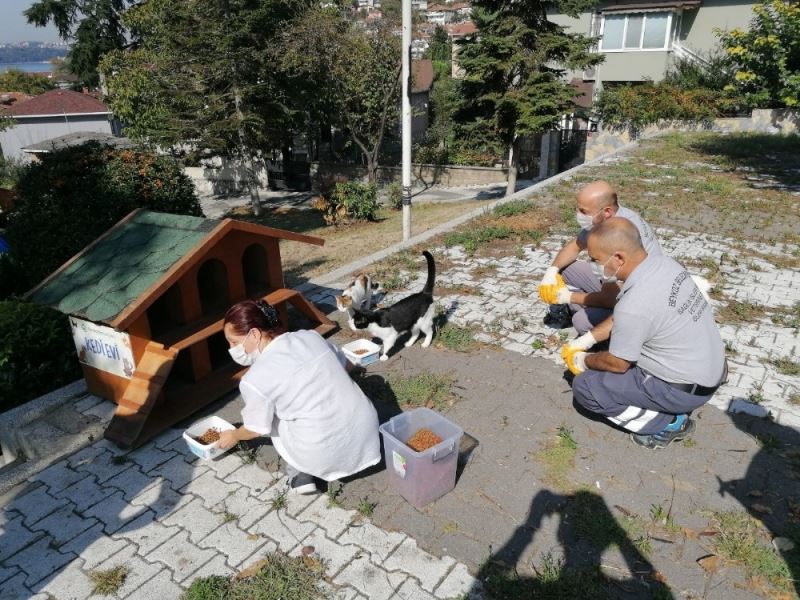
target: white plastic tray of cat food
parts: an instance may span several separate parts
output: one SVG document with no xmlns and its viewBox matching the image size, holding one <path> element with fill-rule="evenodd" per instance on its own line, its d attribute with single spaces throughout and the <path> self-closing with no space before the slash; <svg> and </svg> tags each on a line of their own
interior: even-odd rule
<svg viewBox="0 0 800 600">
<path fill-rule="evenodd" d="M 193 454 L 203 459 L 208 460 L 212 459 L 228 451 L 230 449 L 221 449 L 216 447 L 216 441 L 207 444 L 203 444 L 195 439 L 205 434 L 210 429 L 215 429 L 219 432 L 236 429 L 233 425 L 218 416 L 210 416 L 195 423 L 190 427 L 184 431 L 183 436 Z"/>
<path fill-rule="evenodd" d="M 360 366 L 366 366 L 378 360 L 381 348 L 377 344 L 365 339 L 360 339 L 344 344 L 341 348 L 348 360 L 355 365 Z"/>
</svg>

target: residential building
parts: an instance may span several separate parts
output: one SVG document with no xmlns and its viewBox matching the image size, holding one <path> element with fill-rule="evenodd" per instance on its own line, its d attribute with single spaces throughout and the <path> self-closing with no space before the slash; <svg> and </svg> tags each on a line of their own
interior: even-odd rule
<svg viewBox="0 0 800 600">
<path fill-rule="evenodd" d="M 410 100 L 412 112 L 412 141 L 416 143 L 424 138 L 428 126 L 429 108 L 429 98 L 434 79 L 434 73 L 432 61 L 428 59 L 413 60 L 411 66 L 412 77 L 411 96 Z"/>
<path fill-rule="evenodd" d="M 104 103 L 90 95 L 69 90 L 55 89 L 1 110 L 2 115 L 13 119 L 14 124 L 0 133 L 0 146 L 5 157 L 29 161 L 31 156 L 23 152 L 23 148 L 29 147 L 43 141 L 72 133 L 85 132 L 103 133 L 118 135 L 121 128 Z"/>
<path fill-rule="evenodd" d="M 478 30 L 473 21 L 466 21 L 462 23 L 452 24 L 445 27 L 449 38 L 452 42 L 451 57 L 451 77 L 459 79 L 464 76 L 464 72 L 461 68 L 458 62 L 458 52 L 459 48 L 457 41 L 466 37 L 477 34 Z"/>
<path fill-rule="evenodd" d="M 442 26 L 453 21 L 456 11 L 449 6 L 440 4 L 434 4 L 427 7 L 425 14 L 428 22 L 437 24 Z"/>
<path fill-rule="evenodd" d="M 427 11 L 428 7 L 428 3 L 427 0 L 411 0 L 412 10 L 423 11 Z"/>
<path fill-rule="evenodd" d="M 555 12 L 548 12 L 549 19 L 575 33 L 599 37 L 600 41 L 594 51 L 604 54 L 605 60 L 601 65 L 583 72 L 568 73 L 568 77 L 593 82 L 596 91 L 605 83 L 656 81 L 663 79 L 671 64 L 680 57 L 703 62 L 703 56 L 716 47 L 718 39 L 714 29 L 729 30 L 738 27 L 747 28 L 752 15 L 753 1 L 745 0 L 619 0 L 599 2 L 594 10 L 582 13 L 577 19 Z"/>
</svg>

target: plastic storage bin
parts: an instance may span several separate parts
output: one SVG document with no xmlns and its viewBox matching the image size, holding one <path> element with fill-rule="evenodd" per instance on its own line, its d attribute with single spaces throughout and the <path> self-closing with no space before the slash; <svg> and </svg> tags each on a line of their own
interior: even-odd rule
<svg viewBox="0 0 800 600">
<path fill-rule="evenodd" d="M 378 428 L 383 436 L 387 472 L 390 486 L 415 507 L 419 508 L 439 498 L 454 488 L 460 441 L 463 430 L 441 415 L 427 408 L 417 408 L 394 417 Z M 422 428 L 428 428 L 442 438 L 442 442 L 422 452 L 417 452 L 404 443 Z"/>
<path fill-rule="evenodd" d="M 341 348 L 348 360 L 355 365 L 364 366 L 368 365 L 378 360 L 381 347 L 371 341 L 364 339 L 360 339 L 344 344 Z M 366 350 L 366 352 L 355 354 L 360 350 Z"/>
<path fill-rule="evenodd" d="M 183 432 L 183 438 L 187 443 L 192 453 L 203 459 L 208 460 L 212 459 L 226 452 L 231 449 L 222 449 L 215 447 L 216 442 L 204 445 L 192 438 L 202 435 L 210 428 L 215 428 L 221 431 L 236 429 L 233 425 L 221 418 L 216 416 L 210 416 L 195 423 Z"/>
</svg>

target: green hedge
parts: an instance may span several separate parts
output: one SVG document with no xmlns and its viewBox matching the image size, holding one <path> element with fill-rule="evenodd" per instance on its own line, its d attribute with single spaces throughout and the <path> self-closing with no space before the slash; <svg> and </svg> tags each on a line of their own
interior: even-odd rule
<svg viewBox="0 0 800 600">
<path fill-rule="evenodd" d="M 81 373 L 67 317 L 51 309 L 16 300 L 0 301 L 0 412 L 8 410 L 31 399 L 81 378 Z"/>
<path fill-rule="evenodd" d="M 139 207 L 157 211 L 202 216 L 202 212 L 191 181 L 177 162 L 170 158 L 132 150 L 116 151 L 95 143 L 86 144 L 47 154 L 40 163 L 32 164 L 21 171 L 17 185 L 17 199 L 8 220 L 7 237 L 13 261 L 25 276 L 17 287 L 25 291 L 51 273 L 130 212 Z"/>
</svg>

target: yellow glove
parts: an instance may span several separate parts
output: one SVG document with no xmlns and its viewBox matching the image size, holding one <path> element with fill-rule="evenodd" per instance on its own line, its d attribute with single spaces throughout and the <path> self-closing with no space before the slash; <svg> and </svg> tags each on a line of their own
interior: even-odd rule
<svg viewBox="0 0 800 600">
<path fill-rule="evenodd" d="M 541 284 L 538 289 L 539 296 L 546 304 L 557 304 L 559 299 L 559 290 L 567 290 L 566 285 L 560 274 L 555 274 L 555 284 Z"/>
<path fill-rule="evenodd" d="M 587 353 L 581 349 L 573 347 L 568 344 L 562 346 L 560 353 L 569 371 L 575 375 L 579 375 L 586 370 L 585 359 Z"/>
</svg>

